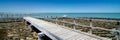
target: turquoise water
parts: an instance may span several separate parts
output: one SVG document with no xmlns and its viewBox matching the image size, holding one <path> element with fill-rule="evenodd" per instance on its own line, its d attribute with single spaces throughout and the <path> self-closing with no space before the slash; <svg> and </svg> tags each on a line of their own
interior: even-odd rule
<svg viewBox="0 0 120 40">
<path fill-rule="evenodd" d="M 120 13 L 37 13 L 25 14 L 22 13 L 20 14 L 15 13 L 17 14 L 0 14 L 0 18 L 7 17 L 22 17 L 26 16 L 37 17 L 37 18 L 42 17 L 47 17 L 47 15 L 50 19 L 51 15 L 53 17 L 59 16 L 57 17 L 63 17 L 61 16 L 65 15 L 69 17 L 93 17 L 106 18 L 120 18 Z"/>
</svg>

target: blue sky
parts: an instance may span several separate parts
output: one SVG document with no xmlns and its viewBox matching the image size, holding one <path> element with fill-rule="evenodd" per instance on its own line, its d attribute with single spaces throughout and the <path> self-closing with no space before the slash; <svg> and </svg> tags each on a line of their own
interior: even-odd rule
<svg viewBox="0 0 120 40">
<path fill-rule="evenodd" d="M 0 0 L 0 12 L 30 12 L 45 13 L 50 12 L 65 13 L 75 13 L 73 12 L 78 13 L 95 13 L 93 12 L 98 13 L 112 13 L 110 12 L 116 13 L 120 13 L 120 0 Z"/>
</svg>

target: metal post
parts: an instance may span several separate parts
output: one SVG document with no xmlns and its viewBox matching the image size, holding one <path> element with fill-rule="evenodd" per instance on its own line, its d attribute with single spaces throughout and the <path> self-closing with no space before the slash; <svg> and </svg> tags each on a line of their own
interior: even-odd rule
<svg viewBox="0 0 120 40">
<path fill-rule="evenodd" d="M 44 33 L 40 32 L 42 33 L 38 33 L 38 40 L 42 40 L 42 38 L 40 38 L 44 36 Z"/>
</svg>

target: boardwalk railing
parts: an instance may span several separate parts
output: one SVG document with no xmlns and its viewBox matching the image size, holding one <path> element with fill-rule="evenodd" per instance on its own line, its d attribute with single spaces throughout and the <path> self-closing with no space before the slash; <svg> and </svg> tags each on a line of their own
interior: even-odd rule
<svg viewBox="0 0 120 40">
<path fill-rule="evenodd" d="M 89 33 L 92 34 L 92 30 L 95 29 L 99 29 L 108 31 L 112 32 L 110 33 L 116 36 L 115 37 L 118 39 L 116 40 L 120 40 L 120 30 L 113 29 L 109 29 L 98 27 L 91 26 L 94 24 L 92 24 L 92 20 L 90 20 L 90 26 L 78 24 L 74 21 L 76 20 L 73 20 L 73 22 L 64 21 L 64 18 L 62 21 L 57 19 L 58 18 L 54 19 L 44 19 L 47 20 L 55 21 L 56 25 L 58 23 L 56 22 L 61 22 L 64 24 L 62 25 L 66 25 L 64 23 L 73 24 L 79 26 L 85 27 L 89 27 L 90 29 Z M 107 22 L 117 22 L 115 21 L 109 21 L 105 20 Z M 74 27 L 73 25 L 73 29 L 76 29 L 75 25 Z M 102 21 L 103 21 L 103 20 L 99 20 Z M 119 20 L 118 23 L 119 25 Z M 88 19 L 87 18 L 87 20 L 88 20 Z M 95 19 L 95 21 L 96 21 L 96 20 Z"/>
</svg>

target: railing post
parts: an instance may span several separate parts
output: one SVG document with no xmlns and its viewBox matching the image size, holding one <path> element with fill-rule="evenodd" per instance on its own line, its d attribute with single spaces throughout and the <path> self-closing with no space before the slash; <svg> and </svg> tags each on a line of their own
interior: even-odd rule
<svg viewBox="0 0 120 40">
<path fill-rule="evenodd" d="M 56 24 L 59 24 L 57 23 L 58 19 L 56 16 L 56 18 Z"/>
<path fill-rule="evenodd" d="M 90 18 L 89 22 L 90 20 L 90 29 L 89 33 L 92 34 L 92 29 L 93 25 L 92 24 L 92 20 Z"/>
<path fill-rule="evenodd" d="M 65 26 L 63 22 L 62 24 L 64 26 Z M 64 18 L 63 21 L 65 21 Z"/>
<path fill-rule="evenodd" d="M 74 24 L 73 29 L 76 30 L 76 25 L 75 27 L 76 24 L 75 17 L 73 22 Z"/>
<path fill-rule="evenodd" d="M 44 34 L 42 32 L 40 33 L 38 33 L 38 40 L 42 40 L 42 38 L 40 38 L 44 36 Z"/>
<path fill-rule="evenodd" d="M 118 27 L 115 29 L 118 30 L 120 31 L 120 22 L 118 20 L 117 25 Z M 120 40 L 120 32 L 116 32 L 119 33 L 115 36 L 117 36 L 117 40 Z"/>
</svg>

